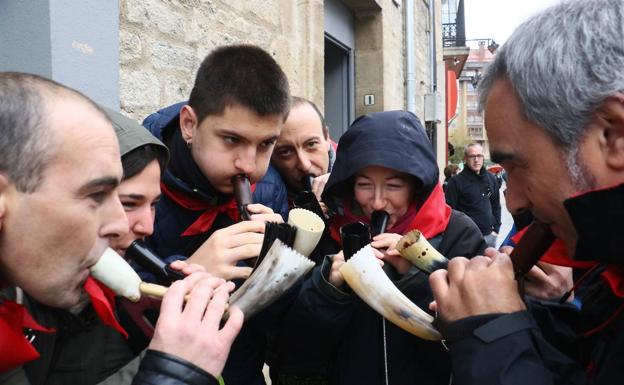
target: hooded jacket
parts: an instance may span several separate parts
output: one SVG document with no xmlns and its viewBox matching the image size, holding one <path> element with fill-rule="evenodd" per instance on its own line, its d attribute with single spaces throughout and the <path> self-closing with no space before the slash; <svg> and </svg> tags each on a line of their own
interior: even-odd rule
<svg viewBox="0 0 624 385">
<path fill-rule="evenodd" d="M 161 185 L 181 192 L 188 196 L 200 201 L 221 204 L 232 199 L 231 195 L 221 194 L 214 190 L 192 159 L 180 136 L 179 117 L 180 108 L 186 103 L 179 103 L 161 110 L 147 117 L 143 123 L 155 136 L 161 139 L 170 148 L 171 158 L 169 165 L 163 176 Z M 156 208 L 156 217 L 153 234 L 148 240 L 148 245 L 168 263 L 190 257 L 214 231 L 235 224 L 234 220 L 224 212 L 218 213 L 209 230 L 195 235 L 179 236 L 201 216 L 202 212 L 185 209 L 164 193 Z M 295 290 L 293 290 L 246 322 L 233 344 L 223 372 L 223 378 L 228 385 L 261 385 L 265 383 L 262 371 L 266 346 L 266 331 L 272 327 L 274 318 L 279 316 L 283 308 L 290 302 Z M 286 187 L 276 170 L 269 166 L 267 173 L 256 185 L 253 195 L 254 202 L 263 204 L 286 218 L 288 210 Z"/>
<path fill-rule="evenodd" d="M 354 384 L 379 385 L 447 384 L 450 373 L 449 359 L 441 344 L 421 340 L 388 322 L 350 291 L 332 286 L 327 280 L 332 261 L 327 257 L 322 266 L 316 269 L 309 280 L 304 283 L 298 299 L 283 322 L 291 331 L 284 330 L 285 335 L 293 335 L 297 331 L 306 330 L 297 337 L 281 338 L 277 349 L 276 377 L 285 377 L 279 384 L 289 385 L 288 374 L 316 376 L 320 373 L 326 375 L 326 383 L 340 385 Z M 433 192 L 441 189 L 438 179 L 438 170 L 430 143 L 416 115 L 401 110 L 371 114 L 358 118 L 340 140 L 335 164 L 323 195 L 323 201 L 340 216 L 344 213 L 343 205 L 353 194 L 353 175 L 364 167 L 373 165 L 386 167 L 412 175 L 422 186 L 426 198 L 436 198 L 436 203 L 422 206 L 416 216 L 428 214 L 433 221 L 444 225 L 428 240 L 442 253 L 448 257 L 460 255 L 472 256 L 483 251 L 485 244 L 480 232 L 474 223 L 463 214 L 453 211 L 445 204 L 443 195 L 434 196 Z M 421 308 L 427 309 L 432 296 L 426 274 L 413 269 L 395 282 L 398 288 Z M 340 246 L 336 245 L 335 252 L 340 251 Z"/>
</svg>

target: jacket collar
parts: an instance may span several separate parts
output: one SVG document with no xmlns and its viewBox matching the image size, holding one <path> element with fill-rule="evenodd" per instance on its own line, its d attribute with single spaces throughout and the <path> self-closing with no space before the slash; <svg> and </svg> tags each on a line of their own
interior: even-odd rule
<svg viewBox="0 0 624 385">
<path fill-rule="evenodd" d="M 618 186 L 586 192 L 568 199 L 563 203 L 575 226 L 578 236 L 577 244 L 574 258 L 578 260 L 596 260 L 604 263 L 624 266 L 624 248 L 619 237 L 624 235 L 624 183 Z"/>
</svg>

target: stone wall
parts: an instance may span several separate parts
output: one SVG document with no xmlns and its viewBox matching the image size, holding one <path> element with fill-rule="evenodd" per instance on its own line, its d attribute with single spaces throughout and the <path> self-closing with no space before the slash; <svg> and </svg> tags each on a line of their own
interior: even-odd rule
<svg viewBox="0 0 624 385">
<path fill-rule="evenodd" d="M 246 0 L 242 1 L 212 0 L 120 0 L 120 97 L 122 110 L 139 120 L 159 108 L 188 98 L 194 79 L 194 75 L 202 60 L 211 50 L 220 45 L 248 43 L 258 45 L 273 55 L 289 77 L 292 94 L 304 95 L 322 104 L 323 100 L 323 0 Z"/>
<path fill-rule="evenodd" d="M 194 79 L 194 75 L 202 59 L 215 47 L 224 44 L 249 43 L 259 45 L 273 55 L 289 77 L 292 93 L 310 98 L 323 108 L 324 60 L 324 0 L 120 0 L 120 92 L 122 110 L 137 119 L 142 119 L 149 113 L 168 105 L 188 98 Z M 392 0 L 352 0 L 344 2 L 355 13 L 355 116 L 368 112 L 406 108 L 406 82 L 404 4 L 398 5 Z M 419 117 L 424 117 L 424 95 L 429 92 L 430 81 L 428 32 L 429 28 L 428 1 L 415 0 L 415 44 L 416 112 Z M 375 94 L 375 106 L 363 106 L 364 94 Z"/>
</svg>

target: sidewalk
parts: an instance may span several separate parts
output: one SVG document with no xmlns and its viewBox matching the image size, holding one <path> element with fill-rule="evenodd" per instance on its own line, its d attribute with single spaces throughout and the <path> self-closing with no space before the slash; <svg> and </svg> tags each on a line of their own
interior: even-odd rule
<svg viewBox="0 0 624 385">
<path fill-rule="evenodd" d="M 507 183 L 503 182 L 500 191 L 501 217 L 501 225 L 498 236 L 496 242 L 496 248 L 500 247 L 500 245 L 504 240 L 511 229 L 513 224 L 513 219 L 506 206 L 506 202 L 504 192 L 506 188 L 506 184 Z"/>
</svg>

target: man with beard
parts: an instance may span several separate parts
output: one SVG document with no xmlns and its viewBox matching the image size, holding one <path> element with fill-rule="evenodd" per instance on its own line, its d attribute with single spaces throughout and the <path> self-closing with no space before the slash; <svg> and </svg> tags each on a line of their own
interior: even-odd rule
<svg viewBox="0 0 624 385">
<path fill-rule="evenodd" d="M 492 160 L 504 167 L 508 174 L 507 205 L 512 215 L 530 211 L 536 220 L 548 225 L 563 247 L 553 246 L 542 259 L 593 272 L 580 278 L 583 290 L 581 311 L 541 302 L 524 303 L 518 292 L 511 261 L 508 255 L 488 249 L 486 255 L 469 260 L 461 258 L 452 259 L 447 269 L 432 273 L 430 280 L 446 340 L 452 355 L 455 382 L 463 384 L 563 384 L 576 383 L 611 384 L 619 382 L 624 374 L 624 322 L 623 249 L 617 238 L 622 232 L 624 185 L 624 45 L 624 3 L 620 0 L 576 0 L 562 3 L 535 16 L 520 26 L 497 54 L 480 87 Z"/>
</svg>

